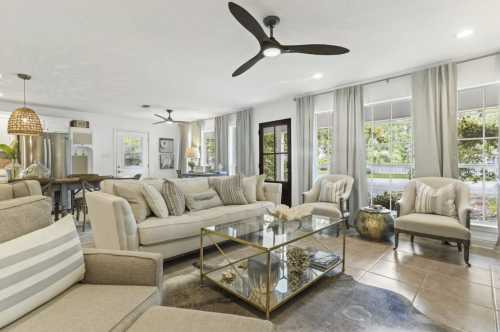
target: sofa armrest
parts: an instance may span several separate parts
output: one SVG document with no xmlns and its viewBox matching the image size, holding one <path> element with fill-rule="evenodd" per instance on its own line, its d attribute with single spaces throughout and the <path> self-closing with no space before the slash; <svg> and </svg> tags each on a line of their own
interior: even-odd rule
<svg viewBox="0 0 500 332">
<path fill-rule="evenodd" d="M 85 276 L 82 282 L 90 284 L 130 285 L 143 286 L 156 286 L 161 292 L 163 279 L 163 261 L 160 254 L 132 251 L 107 250 L 101 249 L 84 249 L 85 271 Z"/>
<path fill-rule="evenodd" d="M 409 203 L 405 200 L 403 199 L 401 199 L 397 201 L 396 204 L 397 217 L 405 215 L 411 213 L 411 207 Z"/>
<path fill-rule="evenodd" d="M 266 198 L 266 200 L 270 201 L 277 205 L 281 204 L 282 192 L 282 185 L 279 183 L 275 183 L 265 182 L 264 185 L 264 194 Z"/>
<path fill-rule="evenodd" d="M 311 203 L 317 201 L 317 196 L 316 192 L 312 189 L 310 190 L 302 193 L 303 203 Z"/>
<path fill-rule="evenodd" d="M 123 198 L 101 192 L 89 192 L 86 196 L 86 200 L 88 207 L 89 217 L 91 224 L 94 241 L 96 248 L 105 249 L 128 250 L 138 250 L 139 244 L 137 225 L 129 203 Z"/>
</svg>

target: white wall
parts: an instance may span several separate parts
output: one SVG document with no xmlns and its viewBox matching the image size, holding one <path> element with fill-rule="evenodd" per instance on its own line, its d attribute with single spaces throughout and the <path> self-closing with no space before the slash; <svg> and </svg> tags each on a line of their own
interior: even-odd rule
<svg viewBox="0 0 500 332">
<path fill-rule="evenodd" d="M 297 151 L 296 147 L 297 143 L 295 132 L 296 132 L 296 119 L 295 112 L 296 108 L 295 103 L 292 98 L 288 98 L 255 106 L 254 109 L 255 132 L 254 139 L 256 169 L 258 169 L 259 157 L 259 137 L 258 133 L 259 127 L 259 123 L 291 118 L 291 131 L 292 157 L 291 161 L 292 179 L 292 205 L 297 205 L 299 202 L 299 193 L 297 189 Z"/>
<path fill-rule="evenodd" d="M 142 132 L 149 133 L 149 175 L 160 177 L 176 177 L 177 162 L 174 170 L 159 170 L 158 141 L 159 137 L 170 138 L 174 138 L 174 143 L 176 147 L 176 158 L 178 158 L 178 154 L 179 131 L 177 125 L 152 125 L 153 119 L 151 121 L 133 118 L 118 117 L 115 115 L 108 115 L 85 112 L 49 109 L 37 107 L 33 107 L 40 116 L 46 130 L 51 131 L 62 131 L 67 132 L 69 127 L 69 121 L 74 119 L 90 121 L 90 127 L 93 133 L 94 147 L 94 172 L 103 175 L 114 175 L 114 129 Z M 0 103 L 0 143 L 9 143 L 10 139 L 7 133 L 7 121 L 10 114 L 17 106 L 9 103 Z"/>
</svg>

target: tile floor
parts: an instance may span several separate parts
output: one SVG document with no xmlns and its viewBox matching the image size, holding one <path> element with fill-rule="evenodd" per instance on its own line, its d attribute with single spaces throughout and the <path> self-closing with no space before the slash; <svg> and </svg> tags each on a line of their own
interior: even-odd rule
<svg viewBox="0 0 500 332">
<path fill-rule="evenodd" d="M 378 243 L 362 240 L 358 237 L 350 236 L 347 241 L 346 272 L 351 275 L 358 281 L 369 285 L 391 290 L 405 296 L 419 310 L 434 320 L 456 329 L 468 331 L 499 331 L 498 317 L 500 313 L 500 254 L 493 251 L 479 248 L 471 248 L 471 268 L 467 268 L 463 262 L 462 255 L 456 248 L 443 245 L 438 241 L 416 238 L 414 245 L 405 237 L 401 239 L 398 251 L 393 251 L 391 243 Z"/>
</svg>

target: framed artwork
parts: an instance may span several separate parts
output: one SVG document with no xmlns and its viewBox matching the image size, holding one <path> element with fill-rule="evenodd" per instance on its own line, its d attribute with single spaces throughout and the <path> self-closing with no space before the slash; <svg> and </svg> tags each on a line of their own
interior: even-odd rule
<svg viewBox="0 0 500 332">
<path fill-rule="evenodd" d="M 174 139 L 170 138 L 159 138 L 159 152 L 162 153 L 173 153 L 174 151 Z"/>
<path fill-rule="evenodd" d="M 160 169 L 162 170 L 167 169 L 174 169 L 174 162 L 175 160 L 173 151 L 168 153 L 160 153 L 159 156 Z"/>
</svg>

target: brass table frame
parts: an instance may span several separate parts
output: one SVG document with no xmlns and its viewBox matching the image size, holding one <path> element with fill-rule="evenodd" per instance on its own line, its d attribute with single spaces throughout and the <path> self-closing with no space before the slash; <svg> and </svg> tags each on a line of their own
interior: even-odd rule
<svg viewBox="0 0 500 332">
<path fill-rule="evenodd" d="M 252 242 L 230 236 L 226 234 L 205 228 L 201 228 L 200 235 L 200 256 L 199 260 L 200 268 L 200 282 L 202 286 L 205 277 L 221 288 L 261 311 L 265 312 L 267 320 L 270 318 L 270 313 L 299 294 L 317 281 L 324 275 L 340 265 L 342 266 L 342 272 L 345 272 L 345 249 L 346 245 L 345 224 L 345 218 L 341 217 L 331 224 L 310 232 L 294 239 L 271 247 L 264 247 Z M 272 291 L 270 288 L 271 272 L 271 252 L 280 248 L 309 237 L 315 240 L 327 250 L 332 250 L 320 241 L 314 238 L 314 235 L 334 227 L 342 228 L 342 259 L 293 292 L 283 300 L 275 305 L 271 307 L 270 298 Z M 236 274 L 241 276 L 235 265 L 242 261 L 266 253 L 267 269 L 266 287 L 267 287 L 265 308 L 257 303 L 253 302 L 244 296 L 226 286 L 221 282 L 211 277 L 207 274 L 230 267 Z M 228 258 L 218 243 L 219 241 L 215 241 L 211 235 L 222 239 L 258 249 L 261 252 L 233 261 Z M 207 236 L 215 247 L 228 263 L 207 272 L 204 269 L 204 237 Z"/>
</svg>

